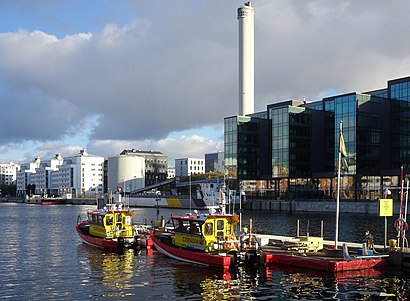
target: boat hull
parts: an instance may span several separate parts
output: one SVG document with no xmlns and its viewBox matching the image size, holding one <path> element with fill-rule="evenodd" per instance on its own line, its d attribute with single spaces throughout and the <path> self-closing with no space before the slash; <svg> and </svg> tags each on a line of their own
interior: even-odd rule
<svg viewBox="0 0 410 301">
<path fill-rule="evenodd" d="M 213 266 L 217 267 L 228 268 L 231 264 L 231 256 L 227 254 L 228 255 L 217 255 L 185 249 L 169 245 L 159 239 L 155 234 L 153 229 L 150 234 L 151 239 L 156 249 L 163 254 L 171 258 L 182 261 L 192 263 L 198 264 L 206 266 Z"/>
<path fill-rule="evenodd" d="M 76 224 L 76 229 L 82 241 L 86 244 L 95 247 L 103 249 L 117 250 L 123 246 L 117 241 L 119 240 L 106 239 L 93 236 L 90 235 L 86 233 L 81 230 L 81 225 L 85 225 L 87 223 L 79 223 L 81 224 Z"/>
<path fill-rule="evenodd" d="M 296 267 L 317 270 L 336 273 L 338 272 L 351 271 L 363 270 L 367 269 L 382 268 L 387 266 L 387 260 L 383 258 L 378 258 L 370 259 L 372 258 L 361 259 L 347 260 L 335 258 L 324 258 L 283 253 L 273 253 L 269 258 L 266 263 L 276 264 Z"/>
</svg>

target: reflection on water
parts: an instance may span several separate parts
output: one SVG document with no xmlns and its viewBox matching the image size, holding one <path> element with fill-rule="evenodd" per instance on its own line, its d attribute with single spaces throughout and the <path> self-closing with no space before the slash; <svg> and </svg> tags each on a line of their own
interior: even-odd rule
<svg viewBox="0 0 410 301">
<path fill-rule="evenodd" d="M 154 250 L 150 252 L 126 250 L 121 254 L 108 252 L 84 245 L 80 240 L 74 227 L 78 213 L 83 214 L 92 207 L 82 206 L 49 206 L 0 204 L 0 227 L 3 231 L 0 247 L 0 299 L 15 300 L 162 300 L 166 299 L 179 300 L 383 300 L 409 300 L 410 273 L 395 269 L 385 271 L 371 270 L 343 273 L 335 275 L 281 266 L 271 266 L 265 269 L 239 267 L 228 271 L 189 264 L 173 260 Z M 294 222 L 296 218 L 304 218 L 314 219 L 313 215 L 274 214 L 246 212 L 246 216 L 253 218 L 256 228 L 267 233 L 281 234 L 294 231 Z M 138 216 L 145 216 L 149 219 L 157 214 L 155 209 L 138 209 Z M 351 223 L 357 231 L 357 216 L 350 216 L 343 218 Z M 379 220 L 375 219 L 367 225 L 378 225 Z M 332 223 L 330 217 L 325 223 Z M 169 211 L 160 214 L 169 215 Z"/>
</svg>

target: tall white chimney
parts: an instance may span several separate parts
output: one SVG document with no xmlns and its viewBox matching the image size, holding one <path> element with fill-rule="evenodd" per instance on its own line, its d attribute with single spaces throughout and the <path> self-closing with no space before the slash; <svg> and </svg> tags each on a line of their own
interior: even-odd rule
<svg viewBox="0 0 410 301">
<path fill-rule="evenodd" d="M 239 115 L 243 116 L 254 113 L 254 10 L 252 7 L 250 2 L 246 2 L 242 7 L 238 8 L 237 12 L 237 16 L 239 23 Z"/>
</svg>

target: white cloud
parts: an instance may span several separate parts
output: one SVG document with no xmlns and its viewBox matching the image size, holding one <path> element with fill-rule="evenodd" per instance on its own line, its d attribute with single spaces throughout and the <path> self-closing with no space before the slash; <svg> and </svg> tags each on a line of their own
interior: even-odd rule
<svg viewBox="0 0 410 301">
<path fill-rule="evenodd" d="M 32 141 L 33 153 L 40 152 L 43 144 L 52 141 L 46 153 L 56 147 L 86 147 L 96 154 L 113 155 L 125 148 L 157 149 L 172 157 L 199 156 L 199 152 L 222 150 L 221 139 L 201 138 L 203 133 L 177 136 L 173 134 L 222 124 L 223 118 L 237 114 L 238 51 L 236 9 L 241 4 L 233 1 L 193 1 L 170 2 L 166 1 L 137 3 L 130 1 L 127 6 L 127 13 L 133 13 L 136 18 L 122 25 L 108 19 L 99 30 L 91 30 L 91 24 L 74 34 L 56 35 L 45 30 L 19 30 L 0 33 L 0 103 L 3 113 L 0 122 L 0 140 L 11 148 L 25 141 Z M 410 68 L 410 40 L 406 38 L 410 20 L 407 16 L 410 6 L 410 2 L 360 1 L 276 1 L 260 0 L 253 3 L 255 11 L 255 108 L 259 111 L 265 109 L 267 104 L 292 98 L 320 99 L 330 91 L 341 93 L 382 88 L 386 85 L 386 80 L 408 75 Z M 10 158 L 10 151 L 2 151 L 0 160 Z"/>
</svg>

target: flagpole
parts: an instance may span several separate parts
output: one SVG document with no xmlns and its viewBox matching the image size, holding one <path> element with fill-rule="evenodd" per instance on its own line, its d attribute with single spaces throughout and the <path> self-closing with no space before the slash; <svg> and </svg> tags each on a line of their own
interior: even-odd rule
<svg viewBox="0 0 410 301">
<path fill-rule="evenodd" d="M 340 193 L 340 179 L 341 159 L 341 153 L 340 148 L 341 150 L 340 141 L 340 136 L 342 132 L 342 121 L 341 119 L 340 124 L 339 140 L 338 155 L 338 166 L 337 183 L 337 187 L 336 206 L 336 217 L 335 236 L 335 249 L 337 249 L 338 242 L 339 220 L 339 213 Z"/>
</svg>

